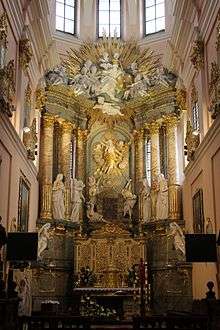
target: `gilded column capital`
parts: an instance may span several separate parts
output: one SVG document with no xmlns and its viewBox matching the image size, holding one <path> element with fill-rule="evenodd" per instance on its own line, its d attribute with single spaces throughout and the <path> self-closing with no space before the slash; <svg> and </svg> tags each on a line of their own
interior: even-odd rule
<svg viewBox="0 0 220 330">
<path fill-rule="evenodd" d="M 79 140 L 85 141 L 87 138 L 88 134 L 88 130 L 83 130 L 79 128 L 77 130 L 77 135 Z"/>
<path fill-rule="evenodd" d="M 55 121 L 55 117 L 52 115 L 48 113 L 44 113 L 42 117 L 44 126 L 47 127 L 53 126 Z"/>
<path fill-rule="evenodd" d="M 165 117 L 164 118 L 163 123 L 165 124 L 167 129 L 171 129 L 176 127 L 178 122 L 179 122 L 179 118 L 175 116 L 167 116 Z"/>
<path fill-rule="evenodd" d="M 0 16 L 0 44 L 2 44 L 4 48 L 7 48 L 7 37 L 8 31 L 7 16 L 5 12 Z"/>
<path fill-rule="evenodd" d="M 138 140 L 143 139 L 145 133 L 145 129 L 143 128 L 139 130 L 133 130 L 133 137 L 135 142 L 140 141 Z"/>
<path fill-rule="evenodd" d="M 149 130 L 150 134 L 150 135 L 154 135 L 159 133 L 160 126 L 161 126 L 159 122 L 156 121 L 145 125 L 145 129 L 146 128 Z"/>
<path fill-rule="evenodd" d="M 64 123 L 63 121 L 61 125 L 62 127 L 62 131 L 66 133 L 72 133 L 72 132 L 75 127 L 75 125 L 70 122 L 64 121 Z"/>
</svg>

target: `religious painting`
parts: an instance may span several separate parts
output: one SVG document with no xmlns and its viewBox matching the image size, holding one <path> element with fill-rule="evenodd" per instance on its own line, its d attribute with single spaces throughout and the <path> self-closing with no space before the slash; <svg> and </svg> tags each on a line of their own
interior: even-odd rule
<svg viewBox="0 0 220 330">
<path fill-rule="evenodd" d="M 19 189 L 19 193 L 18 212 L 18 231 L 22 232 L 26 232 L 28 231 L 29 213 L 29 202 L 30 188 L 27 181 L 22 177 L 20 179 Z"/>
<path fill-rule="evenodd" d="M 203 202 L 203 193 L 202 189 L 199 189 L 195 194 L 193 197 L 193 223 L 194 233 L 204 233 L 204 221 Z"/>
</svg>

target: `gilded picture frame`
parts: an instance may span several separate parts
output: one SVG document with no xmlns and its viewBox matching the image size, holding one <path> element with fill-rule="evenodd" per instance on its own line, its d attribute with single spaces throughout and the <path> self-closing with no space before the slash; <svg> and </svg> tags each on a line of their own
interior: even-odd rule
<svg viewBox="0 0 220 330">
<path fill-rule="evenodd" d="M 192 200 L 193 204 L 193 223 L 194 233 L 204 233 L 204 219 L 203 200 L 203 190 L 201 189 L 199 189 L 193 196 Z"/>
<path fill-rule="evenodd" d="M 18 210 L 18 231 L 22 232 L 26 232 L 28 231 L 29 215 L 29 210 L 30 190 L 30 185 L 24 177 L 21 177 L 19 183 L 19 191 Z"/>
</svg>

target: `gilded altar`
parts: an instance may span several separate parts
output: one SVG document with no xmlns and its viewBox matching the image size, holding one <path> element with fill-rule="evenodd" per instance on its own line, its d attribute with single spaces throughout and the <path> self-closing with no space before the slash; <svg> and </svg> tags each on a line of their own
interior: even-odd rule
<svg viewBox="0 0 220 330">
<path fill-rule="evenodd" d="M 39 224 L 43 248 L 40 254 L 41 259 L 46 263 L 47 269 L 38 274 L 44 284 L 43 275 L 54 275 L 53 295 L 57 294 L 61 281 L 65 282 L 66 287 L 73 287 L 72 273 L 78 277 L 82 269 L 88 269 L 95 275 L 96 281 L 90 286 L 79 286 L 78 289 L 91 289 L 102 290 L 133 287 L 133 281 L 128 282 L 128 274 L 142 259 L 154 268 L 151 275 L 154 280 L 154 290 L 160 294 L 158 273 L 162 270 L 169 273 L 168 260 L 171 251 L 174 256 L 169 262 L 174 266 L 173 275 L 177 272 L 175 264 L 184 260 L 185 255 L 181 204 L 182 204 L 179 165 L 179 136 L 178 131 L 185 109 L 184 94 L 176 89 L 177 77 L 167 69 L 162 67 L 157 56 L 148 49 L 143 50 L 133 41 L 125 42 L 112 38 L 105 38 L 95 43 L 86 42 L 77 50 L 72 50 L 61 65 L 48 71 L 45 75 L 44 85 L 38 86 L 37 99 L 41 113 L 41 135 L 39 180 L 40 184 L 40 215 Z M 164 231 L 163 249 L 159 248 L 161 241 L 157 240 L 160 230 Z M 59 250 L 60 239 L 63 243 L 61 256 L 55 257 Z M 59 226 L 59 237 L 54 234 Z M 165 238 L 169 238 L 171 242 L 169 246 Z M 155 263 L 156 258 L 160 258 L 160 263 Z M 167 282 L 167 293 L 171 282 Z M 48 280 L 47 288 L 53 282 Z M 65 235 L 68 236 L 68 247 Z M 53 240 L 49 238 L 53 234 Z"/>
<path fill-rule="evenodd" d="M 128 270 L 135 264 L 139 264 L 141 258 L 145 259 L 145 243 L 143 239 L 132 239 L 128 231 L 123 229 L 117 225 L 111 224 L 105 224 L 100 230 L 94 231 L 89 239 L 80 238 L 76 239 L 74 244 L 75 272 L 78 273 L 82 267 L 86 267 L 89 266 L 95 273 L 97 280 L 94 287 L 107 288 L 118 288 L 127 287 L 127 276 Z"/>
</svg>

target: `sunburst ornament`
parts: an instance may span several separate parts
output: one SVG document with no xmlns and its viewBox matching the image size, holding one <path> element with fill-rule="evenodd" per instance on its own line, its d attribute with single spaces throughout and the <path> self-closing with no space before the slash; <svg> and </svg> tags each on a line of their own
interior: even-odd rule
<svg viewBox="0 0 220 330">
<path fill-rule="evenodd" d="M 135 41 L 124 42 L 118 39 L 105 36 L 97 42 L 86 42 L 78 49 L 71 49 L 62 64 L 61 69 L 66 78 L 65 83 L 73 90 L 75 95 L 79 97 L 85 97 L 93 102 L 93 107 L 87 113 L 91 120 L 97 120 L 105 122 L 111 125 L 119 121 L 132 117 L 132 104 L 138 102 L 138 104 L 146 102 L 152 94 L 152 88 L 156 85 L 160 78 L 161 68 L 159 57 L 148 49 L 141 50 Z"/>
</svg>

